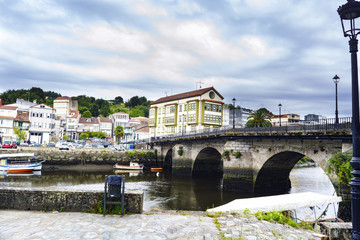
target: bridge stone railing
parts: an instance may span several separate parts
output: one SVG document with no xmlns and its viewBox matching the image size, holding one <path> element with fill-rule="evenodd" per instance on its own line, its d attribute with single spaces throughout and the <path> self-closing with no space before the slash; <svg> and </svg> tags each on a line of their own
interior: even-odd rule
<svg viewBox="0 0 360 240">
<path fill-rule="evenodd" d="M 219 136 L 244 135 L 265 135 L 263 134 L 272 135 L 284 135 L 292 133 L 300 133 L 310 135 L 316 132 L 317 134 L 322 132 L 325 133 L 333 132 L 335 136 L 337 134 L 351 135 L 352 121 L 352 117 L 345 117 L 339 118 L 337 124 L 335 118 L 319 120 L 320 121 L 302 121 L 291 123 L 287 125 L 283 126 L 259 127 L 241 127 L 243 128 L 236 127 L 234 128 L 230 127 L 211 131 L 207 130 L 195 131 L 173 134 L 169 134 L 164 136 L 154 137 L 149 138 L 131 142 L 127 142 L 135 144 L 162 141 L 169 141 L 177 139 L 196 138 Z"/>
</svg>

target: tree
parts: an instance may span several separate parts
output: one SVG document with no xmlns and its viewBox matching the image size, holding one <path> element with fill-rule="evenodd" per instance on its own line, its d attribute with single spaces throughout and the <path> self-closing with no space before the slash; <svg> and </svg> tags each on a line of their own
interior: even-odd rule
<svg viewBox="0 0 360 240">
<path fill-rule="evenodd" d="M 124 130 L 122 126 L 120 125 L 118 125 L 114 130 L 114 134 L 116 137 L 117 142 L 120 140 L 118 139 L 124 136 Z"/>
<path fill-rule="evenodd" d="M 270 119 L 270 115 L 261 109 L 255 111 L 249 115 L 248 120 L 246 124 L 246 127 L 271 127 L 272 125 Z"/>
<path fill-rule="evenodd" d="M 92 116 L 91 112 L 88 110 L 86 110 L 82 115 L 83 118 L 91 118 Z"/>
<path fill-rule="evenodd" d="M 89 136 L 86 132 L 82 132 L 79 137 L 82 141 L 83 140 L 89 138 Z"/>
<path fill-rule="evenodd" d="M 117 96 L 116 98 L 115 96 L 115 102 L 114 100 L 115 104 L 119 104 L 124 103 L 123 98 L 121 96 Z"/>
<path fill-rule="evenodd" d="M 99 115 L 99 110 L 100 106 L 98 104 L 94 103 L 94 105 L 93 103 L 90 109 L 91 115 L 94 117 L 98 117 Z"/>
<path fill-rule="evenodd" d="M 342 186 L 349 186 L 349 184 L 353 176 L 351 173 L 353 169 L 350 164 L 351 158 L 352 157 L 348 155 L 340 152 L 331 157 L 328 161 L 327 165 L 326 166 L 326 171 L 328 174 L 335 173 L 338 177 L 339 181 Z"/>
<path fill-rule="evenodd" d="M 259 108 L 261 109 L 256 110 L 262 112 L 268 115 L 269 115 L 269 117 L 273 116 L 273 113 L 268 110 L 269 109 L 263 108 Z"/>
<path fill-rule="evenodd" d="M 110 112 L 110 108 L 109 105 L 104 105 L 100 110 L 100 115 L 101 115 L 105 117 L 109 116 Z"/>
<path fill-rule="evenodd" d="M 130 117 L 136 117 L 143 116 L 145 115 L 144 111 L 136 107 L 132 109 L 129 114 Z"/>
<path fill-rule="evenodd" d="M 63 134 L 63 140 L 68 140 L 69 138 L 69 136 L 65 134 L 64 136 Z"/>
<path fill-rule="evenodd" d="M 20 140 L 24 140 L 28 137 L 27 136 L 26 132 L 22 130 L 18 127 L 15 127 L 14 130 L 15 135 L 17 135 L 17 137 L 19 140 L 20 143 Z"/>
<path fill-rule="evenodd" d="M 86 107 L 80 107 L 78 108 L 81 115 L 85 114 L 83 113 L 90 110 Z"/>
</svg>

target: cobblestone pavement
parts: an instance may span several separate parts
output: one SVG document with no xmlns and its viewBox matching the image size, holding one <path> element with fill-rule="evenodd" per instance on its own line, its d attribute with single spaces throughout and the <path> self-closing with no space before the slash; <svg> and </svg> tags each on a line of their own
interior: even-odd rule
<svg viewBox="0 0 360 240">
<path fill-rule="evenodd" d="M 29 239 L 33 240 L 40 239 L 129 239 L 133 240 L 142 239 L 220 239 L 223 237 L 238 239 L 297 239 L 322 239 L 313 231 L 299 230 L 279 224 L 271 223 L 264 221 L 260 221 L 253 217 L 242 217 L 230 215 L 219 216 L 215 218 L 208 217 L 202 212 L 186 212 L 164 211 L 148 212 L 141 214 L 120 216 L 118 215 L 107 215 L 104 217 L 98 214 L 58 212 L 19 211 L 13 210 L 0 210 L 0 239 Z M 222 235 L 214 222 L 214 218 L 219 224 Z"/>
</svg>

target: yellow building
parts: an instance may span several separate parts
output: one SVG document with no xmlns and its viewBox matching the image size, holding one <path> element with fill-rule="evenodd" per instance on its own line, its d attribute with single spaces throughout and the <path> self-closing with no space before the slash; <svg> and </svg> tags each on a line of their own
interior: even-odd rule
<svg viewBox="0 0 360 240">
<path fill-rule="evenodd" d="M 210 131 L 221 127 L 223 120 L 223 98 L 214 87 L 210 87 L 206 88 L 165 97 L 158 99 L 150 104 L 149 120 L 150 134 L 151 137 L 156 137 L 170 134 L 200 131 Z"/>
</svg>

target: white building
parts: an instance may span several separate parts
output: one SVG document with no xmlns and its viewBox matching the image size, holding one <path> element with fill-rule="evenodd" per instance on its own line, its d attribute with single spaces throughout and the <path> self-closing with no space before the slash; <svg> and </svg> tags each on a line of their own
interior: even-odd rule
<svg viewBox="0 0 360 240">
<path fill-rule="evenodd" d="M 108 118 L 99 117 L 98 119 L 99 121 L 99 125 L 100 131 L 105 133 L 106 134 L 106 138 L 107 140 L 111 140 L 112 134 L 112 121 Z"/>
<path fill-rule="evenodd" d="M 281 124 L 281 126 L 294 126 L 301 124 L 300 115 L 296 114 L 283 114 L 281 115 L 273 115 L 271 118 L 271 122 L 273 126 L 280 126 L 280 122 Z"/>
<path fill-rule="evenodd" d="M 100 127 L 99 120 L 96 118 L 82 118 L 82 116 L 79 120 L 78 129 L 80 132 L 87 132 L 85 131 L 91 132 L 95 132 L 100 131 Z"/>
<path fill-rule="evenodd" d="M 65 134 L 68 135 L 71 140 L 77 140 L 79 136 L 78 133 L 78 125 L 80 117 L 79 111 L 75 110 L 70 110 L 69 114 L 66 119 L 66 129 Z"/>
<path fill-rule="evenodd" d="M 13 131 L 14 124 L 14 120 L 17 114 L 17 111 L 18 107 L 14 106 L 2 105 L 4 106 L 0 106 L 0 135 L 2 143 L 5 141 L 16 141 L 16 136 L 14 136 Z"/>
<path fill-rule="evenodd" d="M 43 144 L 51 142 L 51 138 L 55 133 L 55 116 L 56 110 L 53 108 L 44 104 L 40 104 L 30 107 L 29 117 L 30 123 L 29 135 L 30 133 L 30 141 L 38 143 Z"/>
<path fill-rule="evenodd" d="M 129 124 L 129 114 L 124 112 L 116 112 L 118 113 L 111 114 L 109 117 L 113 124 L 113 129 L 115 129 L 119 125 L 123 127 L 124 131 L 124 139 L 130 138 L 131 141 L 132 129 L 132 125 Z M 113 136 L 113 140 L 115 143 L 116 139 L 116 137 L 114 134 Z"/>
</svg>

